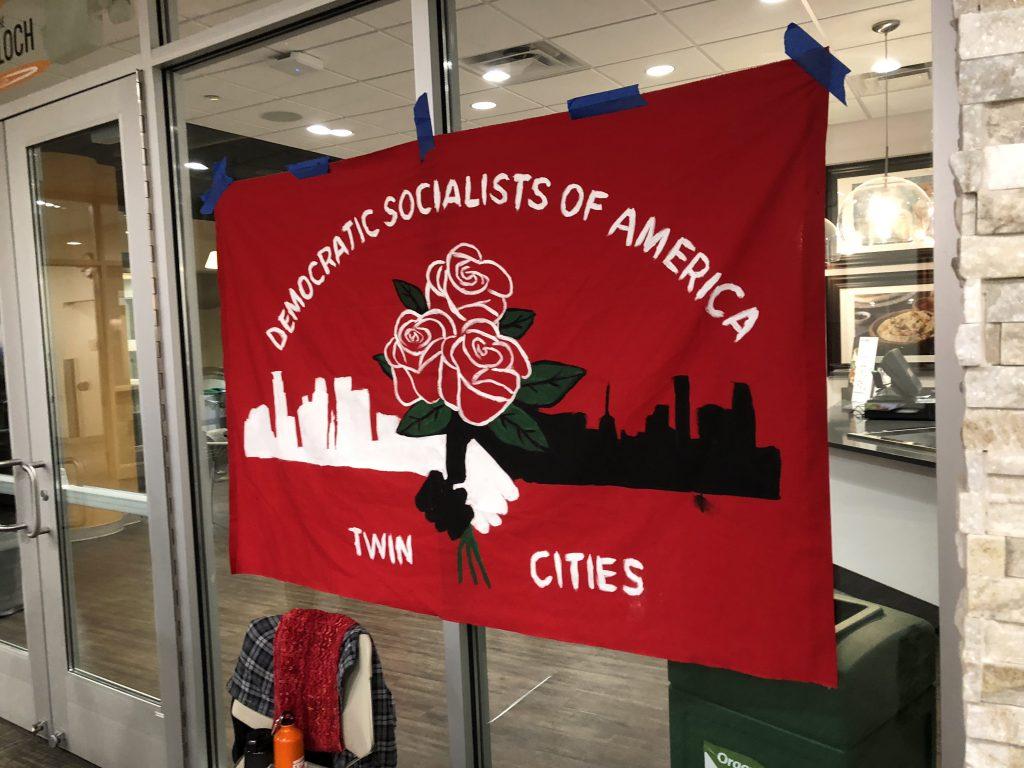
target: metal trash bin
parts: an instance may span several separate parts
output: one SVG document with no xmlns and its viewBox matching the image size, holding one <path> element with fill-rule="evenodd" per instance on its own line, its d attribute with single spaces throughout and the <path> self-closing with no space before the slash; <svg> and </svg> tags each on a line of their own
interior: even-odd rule
<svg viewBox="0 0 1024 768">
<path fill-rule="evenodd" d="M 765 680 L 729 671 L 689 664 L 669 663 L 671 768 L 923 768 L 935 765 L 935 681 L 937 638 L 931 623 L 897 610 L 836 594 L 836 623 L 839 682 L 836 689 L 794 682 Z"/>
</svg>

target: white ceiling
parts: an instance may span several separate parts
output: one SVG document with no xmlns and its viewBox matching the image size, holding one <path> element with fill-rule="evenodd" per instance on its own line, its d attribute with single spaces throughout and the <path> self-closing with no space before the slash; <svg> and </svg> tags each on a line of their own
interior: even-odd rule
<svg viewBox="0 0 1024 768">
<path fill-rule="evenodd" d="M 570 97 L 635 83 L 648 90 L 783 59 L 783 29 L 793 21 L 827 44 L 856 74 L 865 73 L 882 53 L 881 38 L 870 29 L 873 22 L 892 17 L 903 22 L 890 39 L 890 53 L 906 65 L 931 61 L 929 0 L 908 0 L 886 3 L 875 0 L 808 0 L 818 22 L 816 26 L 800 0 L 769 4 L 754 0 L 458 0 L 458 47 L 461 58 L 545 39 L 585 63 L 587 69 L 545 79 L 494 86 L 464 68 L 459 71 L 465 129 L 563 111 Z M 222 60 L 185 75 L 179 88 L 188 122 L 340 157 L 363 154 L 412 139 L 413 65 L 409 0 L 399 0 Z M 279 0 L 178 0 L 183 33 L 199 30 Z M 829 122 L 843 123 L 880 117 L 884 108 L 882 96 L 859 97 L 848 90 L 848 107 L 832 98 Z M 296 49 L 310 53 L 324 61 L 324 70 L 292 77 L 268 66 L 271 58 Z M 929 111 L 931 87 L 901 88 L 896 80 L 890 99 L 891 114 Z M 304 130 L 312 122 L 353 131 L 352 138 L 318 137 Z M 672 75 L 655 80 L 644 73 L 650 65 L 666 63 L 676 67 Z M 470 108 L 471 102 L 492 101 L 498 106 L 484 113 Z M 294 118 L 283 122 L 265 118 L 266 112 L 293 113 Z"/>
</svg>

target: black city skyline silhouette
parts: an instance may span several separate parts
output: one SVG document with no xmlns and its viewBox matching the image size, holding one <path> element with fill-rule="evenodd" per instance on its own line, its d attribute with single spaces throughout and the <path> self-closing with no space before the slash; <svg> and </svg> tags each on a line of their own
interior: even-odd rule
<svg viewBox="0 0 1024 768">
<path fill-rule="evenodd" d="M 670 423 L 670 406 L 659 403 L 647 417 L 644 430 L 634 435 L 618 430 L 611 409 L 611 390 L 606 387 L 604 412 L 595 428 L 588 428 L 585 413 L 551 413 L 527 408 L 542 430 L 549 446 L 545 451 L 529 452 L 502 442 L 488 430 L 479 430 L 475 437 L 513 479 L 550 484 L 612 486 L 772 499 L 780 499 L 781 454 L 775 446 L 758 447 L 756 443 L 756 419 L 750 387 L 744 383 L 734 383 L 730 408 L 710 403 L 697 408 L 697 437 L 692 436 L 689 376 L 673 376 L 674 423 Z"/>
</svg>

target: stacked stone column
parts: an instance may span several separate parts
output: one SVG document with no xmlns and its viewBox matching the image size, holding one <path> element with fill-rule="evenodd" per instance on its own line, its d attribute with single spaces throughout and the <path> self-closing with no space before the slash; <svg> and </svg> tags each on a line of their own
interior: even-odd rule
<svg viewBox="0 0 1024 768">
<path fill-rule="evenodd" d="M 1024 0 L 954 0 L 959 35 L 958 80 L 961 109 L 960 149 L 951 160 L 958 190 L 956 217 L 960 232 L 958 270 L 964 288 L 964 322 L 957 334 L 956 351 L 964 372 L 965 415 L 963 433 L 967 472 L 958 501 L 960 551 L 968 582 L 957 612 L 961 630 L 968 768 L 995 766 L 1024 768 Z"/>
</svg>

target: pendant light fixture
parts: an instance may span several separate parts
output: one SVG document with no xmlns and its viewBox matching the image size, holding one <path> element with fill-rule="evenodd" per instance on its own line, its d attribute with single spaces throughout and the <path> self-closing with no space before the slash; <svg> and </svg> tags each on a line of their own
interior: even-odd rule
<svg viewBox="0 0 1024 768">
<path fill-rule="evenodd" d="M 889 55 L 888 35 L 899 27 L 900 20 L 890 19 L 872 24 L 872 30 L 884 37 L 884 55 L 873 68 L 884 81 L 884 158 L 883 175 L 863 182 L 848 193 L 840 203 L 837 224 L 840 254 L 854 254 L 868 249 L 879 250 L 933 246 L 932 228 L 933 204 L 927 193 L 918 185 L 908 179 L 889 174 L 890 149 L 889 136 L 889 75 L 900 67 Z"/>
</svg>

